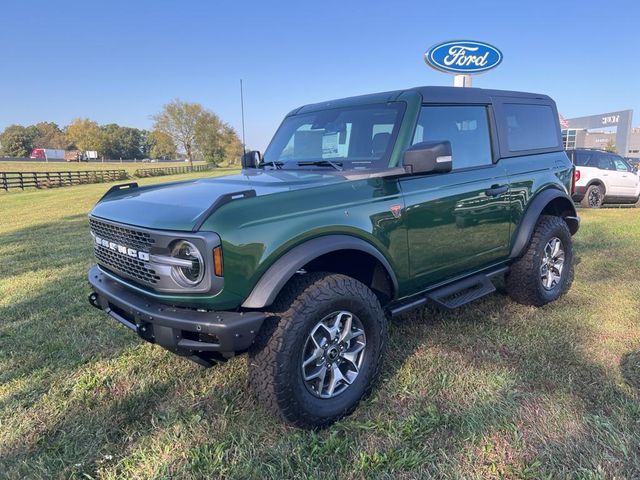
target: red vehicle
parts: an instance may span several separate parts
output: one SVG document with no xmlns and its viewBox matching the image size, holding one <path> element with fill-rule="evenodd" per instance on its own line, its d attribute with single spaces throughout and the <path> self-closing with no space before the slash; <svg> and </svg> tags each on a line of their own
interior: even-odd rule
<svg viewBox="0 0 640 480">
<path fill-rule="evenodd" d="M 32 150 L 30 157 L 31 159 L 52 160 L 65 160 L 65 151 L 61 149 L 51 149 L 37 148 Z"/>
</svg>

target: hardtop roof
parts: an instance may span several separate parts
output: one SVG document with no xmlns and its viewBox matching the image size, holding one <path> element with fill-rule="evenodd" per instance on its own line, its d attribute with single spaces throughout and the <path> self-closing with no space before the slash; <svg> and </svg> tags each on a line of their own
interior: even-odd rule
<svg viewBox="0 0 640 480">
<path fill-rule="evenodd" d="M 547 95 L 515 91 L 473 88 L 466 88 L 439 86 L 421 86 L 413 88 L 355 96 L 312 104 L 305 105 L 291 111 L 289 115 L 309 112 L 331 108 L 396 101 L 402 94 L 414 92 L 421 95 L 423 102 L 430 103 L 490 103 L 492 97 L 509 97 L 553 101 Z"/>
</svg>

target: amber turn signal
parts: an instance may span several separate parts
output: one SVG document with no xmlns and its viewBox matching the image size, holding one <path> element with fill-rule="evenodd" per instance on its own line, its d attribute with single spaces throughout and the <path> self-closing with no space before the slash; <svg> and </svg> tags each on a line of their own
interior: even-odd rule
<svg viewBox="0 0 640 480">
<path fill-rule="evenodd" d="M 218 246 L 213 249 L 214 269 L 214 274 L 219 277 L 223 277 L 222 251 L 221 246 Z"/>
</svg>

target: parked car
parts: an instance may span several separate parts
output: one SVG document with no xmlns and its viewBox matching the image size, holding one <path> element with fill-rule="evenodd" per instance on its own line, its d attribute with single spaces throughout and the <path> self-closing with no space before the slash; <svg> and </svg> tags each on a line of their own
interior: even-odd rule
<svg viewBox="0 0 640 480">
<path fill-rule="evenodd" d="M 507 293 L 517 302 L 538 307 L 556 300 L 570 289 L 573 272 L 572 236 L 580 225 L 570 194 L 574 168 L 564 152 L 555 102 L 545 95 L 469 88 L 422 87 L 303 106 L 287 115 L 264 154 L 248 151 L 242 158 L 243 171 L 238 175 L 143 186 L 132 183 L 112 187 L 92 210 L 89 219 L 97 264 L 89 269 L 90 303 L 147 340 L 207 367 L 248 351 L 249 381 L 262 405 L 282 419 L 305 428 L 326 425 L 352 412 L 379 375 L 385 355 L 388 319 L 428 303 L 447 309 L 454 309 L 495 291 L 493 279 L 504 276 Z"/>
<path fill-rule="evenodd" d="M 600 208 L 604 203 L 634 204 L 638 202 L 640 195 L 640 178 L 637 170 L 622 157 L 616 154 L 596 149 L 574 149 L 566 151 L 569 157 L 575 165 L 575 191 L 573 195 L 574 201 L 580 202 L 583 207 L 590 208 Z"/>
<path fill-rule="evenodd" d="M 628 163 L 633 167 L 634 167 L 637 172 L 640 168 L 640 158 L 630 157 L 624 157 L 627 162 Z"/>
</svg>

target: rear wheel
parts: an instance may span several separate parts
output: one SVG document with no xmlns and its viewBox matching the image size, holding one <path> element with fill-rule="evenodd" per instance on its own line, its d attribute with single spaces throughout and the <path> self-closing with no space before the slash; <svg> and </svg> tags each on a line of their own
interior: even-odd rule
<svg viewBox="0 0 640 480">
<path fill-rule="evenodd" d="M 566 223 L 559 217 L 543 215 L 539 219 L 526 252 L 512 266 L 505 280 L 507 293 L 516 301 L 523 304 L 540 306 L 555 300 L 567 292 L 571 285 L 573 278 L 573 262 L 572 239 L 570 232 Z"/>
<path fill-rule="evenodd" d="M 273 315 L 263 327 L 249 353 L 249 381 L 259 401 L 275 415 L 291 423 L 305 427 L 315 427 L 327 425 L 352 412 L 362 397 L 369 392 L 380 371 L 387 337 L 386 318 L 377 298 L 369 288 L 352 278 L 342 275 L 322 273 L 311 273 L 296 278 L 289 283 L 274 305 Z"/>
<path fill-rule="evenodd" d="M 581 205 L 586 208 L 601 208 L 604 198 L 604 192 L 602 188 L 598 185 L 590 185 L 587 190 L 584 197 L 581 202 Z"/>
</svg>

